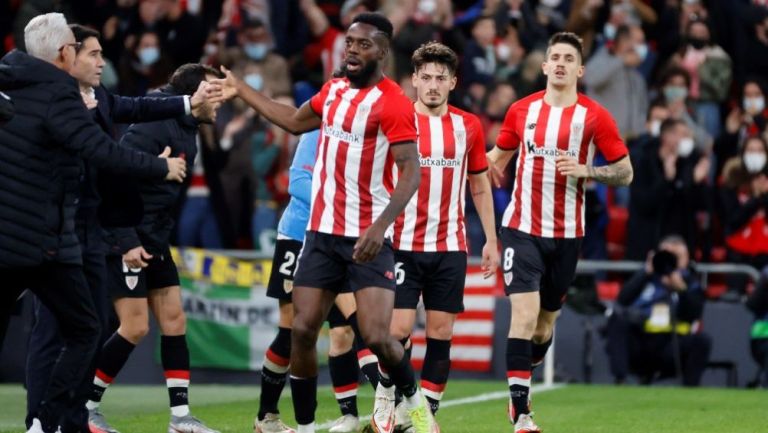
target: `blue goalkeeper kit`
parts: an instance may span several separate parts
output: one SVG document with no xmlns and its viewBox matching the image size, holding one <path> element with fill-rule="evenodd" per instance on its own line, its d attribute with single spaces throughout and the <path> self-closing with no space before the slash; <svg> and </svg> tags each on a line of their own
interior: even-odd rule
<svg viewBox="0 0 768 433">
<path fill-rule="evenodd" d="M 300 139 L 289 171 L 289 193 L 291 197 L 288 205 L 284 211 L 278 225 L 278 238 L 287 238 L 303 242 L 310 213 L 312 182 L 312 173 L 316 158 L 317 145 L 319 136 L 319 129 L 303 134 Z"/>
</svg>

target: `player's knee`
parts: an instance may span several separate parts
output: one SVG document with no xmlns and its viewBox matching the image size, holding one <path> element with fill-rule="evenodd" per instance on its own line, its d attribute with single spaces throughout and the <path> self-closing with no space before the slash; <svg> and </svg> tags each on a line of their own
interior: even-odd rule
<svg viewBox="0 0 768 433">
<path fill-rule="evenodd" d="M 552 334 L 552 327 L 539 325 L 535 329 L 533 334 L 532 341 L 539 344 L 547 342 L 551 338 Z"/>
<path fill-rule="evenodd" d="M 427 325 L 427 337 L 442 340 L 449 340 L 452 338 L 453 328 L 453 321 L 441 321 L 441 322 Z"/>
<path fill-rule="evenodd" d="M 128 323 L 120 325 L 119 334 L 127 340 L 132 343 L 136 344 L 142 340 L 149 332 L 149 326 L 147 322 L 143 323 Z"/>
<path fill-rule="evenodd" d="M 163 315 L 164 317 L 160 318 L 160 325 L 164 334 L 167 335 L 181 335 L 185 333 L 186 329 L 186 317 L 182 309 L 171 311 Z"/>
<path fill-rule="evenodd" d="M 297 315 L 292 322 L 292 342 L 296 347 L 309 348 L 313 347 L 316 342 L 319 330 L 312 326 L 307 322 Z"/>
<path fill-rule="evenodd" d="M 378 356 L 382 356 L 388 348 L 387 345 L 390 337 L 388 332 L 384 332 L 378 330 L 369 333 L 363 336 L 365 343 L 370 349 L 372 352 Z"/>
<path fill-rule="evenodd" d="M 400 323 L 395 323 L 394 320 L 390 327 L 390 332 L 391 336 L 398 340 L 402 340 L 402 339 L 407 337 L 411 334 L 411 330 L 406 324 Z"/>
<path fill-rule="evenodd" d="M 329 354 L 332 356 L 337 356 L 346 353 L 353 348 L 354 337 L 354 333 L 351 328 L 347 326 L 331 328 L 329 333 L 330 335 L 330 345 Z"/>
</svg>

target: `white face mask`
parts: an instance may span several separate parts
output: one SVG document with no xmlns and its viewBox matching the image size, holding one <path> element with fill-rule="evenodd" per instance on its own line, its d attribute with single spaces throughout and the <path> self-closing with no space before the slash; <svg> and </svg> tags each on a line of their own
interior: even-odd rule
<svg viewBox="0 0 768 433">
<path fill-rule="evenodd" d="M 661 121 L 657 119 L 650 121 L 649 128 L 649 133 L 654 137 L 658 137 L 660 134 Z"/>
<path fill-rule="evenodd" d="M 423 13 L 426 15 L 430 15 L 436 11 L 437 7 L 437 2 L 434 0 L 421 0 L 418 4 L 418 9 Z"/>
<path fill-rule="evenodd" d="M 510 56 L 511 52 L 511 48 L 506 44 L 501 43 L 503 44 L 498 44 L 496 47 L 496 53 L 499 60 L 506 61 Z"/>
<path fill-rule="evenodd" d="M 743 101 L 743 109 L 748 112 L 754 114 L 760 113 L 764 110 L 765 106 L 765 99 L 761 95 L 757 97 L 745 97 Z"/>
<path fill-rule="evenodd" d="M 613 40 L 616 34 L 617 29 L 614 25 L 610 23 L 606 23 L 604 27 L 604 33 L 605 37 L 609 40 Z"/>
<path fill-rule="evenodd" d="M 679 157 L 685 157 L 689 156 L 692 152 L 694 148 L 694 140 L 689 137 L 683 137 L 679 142 L 677 152 Z"/>
<path fill-rule="evenodd" d="M 642 62 L 645 60 L 648 54 L 648 45 L 646 44 L 638 44 L 634 46 L 634 50 Z"/>
<path fill-rule="evenodd" d="M 767 158 L 766 154 L 761 152 L 745 152 L 743 156 L 743 162 L 746 169 L 748 173 L 752 174 L 759 173 L 765 166 Z"/>
</svg>

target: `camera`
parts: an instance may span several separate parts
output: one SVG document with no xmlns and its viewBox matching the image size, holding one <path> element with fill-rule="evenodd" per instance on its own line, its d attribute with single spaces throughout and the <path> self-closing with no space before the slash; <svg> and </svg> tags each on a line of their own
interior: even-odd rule
<svg viewBox="0 0 768 433">
<path fill-rule="evenodd" d="M 678 259 L 676 255 L 669 251 L 661 250 L 654 255 L 652 261 L 654 275 L 662 276 L 669 275 L 677 269 Z"/>
</svg>

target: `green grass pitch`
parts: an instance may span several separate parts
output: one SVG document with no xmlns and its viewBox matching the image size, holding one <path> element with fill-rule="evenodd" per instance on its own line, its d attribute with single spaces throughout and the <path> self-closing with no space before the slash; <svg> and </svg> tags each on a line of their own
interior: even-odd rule
<svg viewBox="0 0 768 433">
<path fill-rule="evenodd" d="M 534 392 L 535 419 L 546 433 L 659 433 L 669 432 L 768 433 L 768 394 L 764 391 L 703 388 L 691 389 L 664 387 L 626 387 L 570 385 L 550 390 Z M 455 380 L 450 382 L 444 398 L 445 407 L 440 410 L 437 418 L 443 433 L 496 433 L 513 431 L 506 419 L 505 383 L 499 381 L 471 381 Z M 169 417 L 165 387 L 158 386 L 121 386 L 117 383 L 106 394 L 102 408 L 110 423 L 123 433 L 155 433 L 165 431 Z M 190 392 L 192 413 L 223 433 L 249 432 L 257 409 L 258 388 L 243 386 L 192 385 Z M 0 433 L 24 432 L 23 424 L 25 399 L 24 390 L 18 385 L 1 385 L 0 390 Z M 319 390 L 318 424 L 326 423 L 338 417 L 338 410 L 329 388 L 324 387 Z M 360 414 L 370 414 L 373 393 L 369 385 L 361 385 L 359 402 Z M 287 395 L 280 404 L 284 420 L 293 421 L 290 399 Z"/>
</svg>

